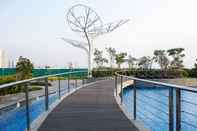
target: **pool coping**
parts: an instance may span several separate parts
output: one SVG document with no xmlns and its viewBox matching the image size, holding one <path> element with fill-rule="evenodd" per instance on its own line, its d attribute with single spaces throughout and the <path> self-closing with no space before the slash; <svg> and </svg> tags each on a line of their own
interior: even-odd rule
<svg viewBox="0 0 197 131">
<path fill-rule="evenodd" d="M 74 89 L 68 93 L 64 94 L 61 98 L 61 99 L 58 100 L 52 104 L 48 111 L 43 112 L 39 117 L 34 120 L 33 121 L 30 126 L 30 131 L 37 131 L 44 121 L 53 110 L 53 109 L 59 105 L 62 101 L 63 100 L 67 97 L 69 96 L 78 90 L 86 86 L 87 86 L 97 83 L 99 81 L 106 81 L 104 80 L 100 80 L 93 82 L 82 85 L 77 88 Z"/>
<path fill-rule="evenodd" d="M 121 99 L 119 95 L 116 96 L 116 91 L 115 87 L 114 89 L 114 97 L 116 101 L 116 103 L 117 103 L 119 107 L 125 115 L 136 127 L 139 131 L 151 131 L 149 129 L 145 127 L 143 123 L 137 120 L 132 119 L 133 117 L 132 113 L 129 113 L 129 112 L 124 105 L 121 104 Z M 130 82 L 127 81 L 125 82 L 123 82 L 123 88 L 125 88 L 130 85 L 127 84 Z M 121 86 L 121 84 L 117 84 L 117 87 L 122 87 Z M 118 95 L 120 92 L 117 93 Z M 117 88 L 119 89 L 121 88 Z"/>
</svg>

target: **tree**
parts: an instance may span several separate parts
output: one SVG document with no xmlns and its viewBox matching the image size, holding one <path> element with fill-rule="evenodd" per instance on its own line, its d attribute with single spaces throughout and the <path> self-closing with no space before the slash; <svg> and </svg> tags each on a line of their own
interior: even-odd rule
<svg viewBox="0 0 197 131">
<path fill-rule="evenodd" d="M 20 56 L 17 63 L 16 68 L 16 79 L 18 80 L 22 80 L 31 78 L 32 76 L 33 65 L 30 60 L 21 56 Z"/>
<path fill-rule="evenodd" d="M 168 55 L 172 57 L 173 59 L 170 64 L 171 68 L 178 69 L 183 68 L 184 67 L 183 62 L 183 57 L 185 56 L 184 52 L 183 54 L 184 48 L 172 48 L 174 49 L 170 49 L 167 51 Z"/>
<path fill-rule="evenodd" d="M 159 64 L 159 65 L 162 70 L 166 70 L 168 67 L 170 63 L 170 62 L 167 56 L 166 55 L 166 51 L 164 50 L 156 50 L 155 49 L 154 54 L 153 60 L 157 63 Z"/>
<path fill-rule="evenodd" d="M 105 58 L 103 58 L 103 51 L 99 51 L 98 49 L 95 49 L 94 56 L 95 56 L 94 60 L 97 65 L 98 68 L 102 67 L 104 63 L 108 63 L 108 60 Z"/>
<path fill-rule="evenodd" d="M 197 70 L 197 64 L 196 62 L 194 65 L 195 70 Z M 196 61 L 197 62 L 197 58 Z"/>
<path fill-rule="evenodd" d="M 150 69 L 152 65 L 152 58 L 148 56 L 144 56 L 140 58 L 139 61 L 138 66 L 143 69 Z"/>
<path fill-rule="evenodd" d="M 18 81 L 28 79 L 32 77 L 32 73 L 33 65 L 30 60 L 21 56 L 20 56 L 16 65 L 16 80 Z M 17 85 L 15 89 L 14 88 L 15 92 L 19 92 L 24 91 L 24 90 L 23 86 Z"/>
<path fill-rule="evenodd" d="M 120 54 L 116 54 L 115 57 L 116 63 L 118 66 L 118 68 L 121 68 L 121 64 L 125 62 L 125 59 L 124 59 L 127 55 L 127 53 L 118 53 Z"/>
<path fill-rule="evenodd" d="M 128 60 L 127 60 L 129 68 L 134 68 L 135 63 L 137 60 L 137 58 L 133 57 L 130 55 L 128 56 Z"/>
<path fill-rule="evenodd" d="M 68 68 L 71 69 L 73 69 L 73 63 L 71 62 L 68 63 Z"/>
<path fill-rule="evenodd" d="M 115 60 L 116 52 L 115 48 L 109 47 L 110 48 L 106 48 L 106 52 L 107 51 L 109 55 L 109 59 L 110 67 L 112 68 Z"/>
</svg>

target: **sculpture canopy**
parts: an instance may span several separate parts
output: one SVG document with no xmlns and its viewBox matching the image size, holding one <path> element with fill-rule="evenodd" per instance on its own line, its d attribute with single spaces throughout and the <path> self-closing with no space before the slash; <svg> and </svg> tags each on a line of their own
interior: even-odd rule
<svg viewBox="0 0 197 131">
<path fill-rule="evenodd" d="M 79 4 L 73 6 L 68 10 L 67 15 L 67 20 L 66 18 L 67 23 L 70 27 L 72 31 L 79 33 L 81 35 L 86 38 L 87 42 L 87 43 L 74 40 L 65 38 L 62 37 L 61 39 L 75 47 L 81 48 L 82 49 L 86 51 L 88 55 L 88 68 L 89 76 L 91 73 L 91 64 L 92 48 L 92 44 L 91 40 L 93 40 L 93 38 L 97 37 L 103 34 L 108 33 L 113 31 L 120 26 L 128 22 L 129 20 L 130 19 L 121 20 L 115 21 L 117 22 L 112 22 L 105 24 L 104 25 L 100 17 L 94 10 L 89 7 L 85 5 Z"/>
</svg>

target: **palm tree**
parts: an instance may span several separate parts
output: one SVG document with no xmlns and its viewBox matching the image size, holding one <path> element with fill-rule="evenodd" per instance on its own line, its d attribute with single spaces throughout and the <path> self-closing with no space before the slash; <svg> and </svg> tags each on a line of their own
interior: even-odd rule
<svg viewBox="0 0 197 131">
<path fill-rule="evenodd" d="M 162 70 L 166 70 L 168 67 L 170 62 L 167 56 L 166 55 L 166 51 L 164 50 L 155 50 L 154 53 L 153 61 L 154 61 L 159 64 L 159 65 Z"/>
<path fill-rule="evenodd" d="M 94 60 L 97 65 L 98 68 L 102 67 L 104 63 L 108 63 L 108 60 L 105 58 L 103 58 L 103 51 L 101 51 L 97 49 L 95 49 L 94 56 L 95 56 Z"/>
<path fill-rule="evenodd" d="M 129 54 L 127 61 L 128 65 L 130 69 L 133 68 L 134 68 L 135 63 L 137 60 L 137 58 L 133 57 L 130 55 Z"/>
<path fill-rule="evenodd" d="M 172 57 L 173 59 L 171 62 L 171 68 L 179 69 L 184 67 L 183 62 L 183 57 L 186 55 L 183 53 L 184 49 L 185 48 L 172 48 L 174 49 L 170 49 L 167 51 L 168 55 Z"/>
<path fill-rule="evenodd" d="M 112 68 L 114 63 L 116 52 L 115 48 L 109 47 L 110 48 L 106 48 L 106 52 L 107 51 L 109 55 L 109 59 L 110 67 Z"/>
<path fill-rule="evenodd" d="M 152 58 L 149 56 L 144 56 L 139 59 L 138 66 L 143 69 L 151 69 L 152 65 Z"/>
<path fill-rule="evenodd" d="M 120 53 L 115 55 L 116 57 L 115 56 L 116 63 L 118 66 L 118 68 L 121 68 L 121 64 L 125 62 L 125 59 L 124 59 L 127 55 L 127 53 Z"/>
<path fill-rule="evenodd" d="M 195 62 L 194 66 L 197 71 L 197 63 L 196 64 Z M 196 58 L 196 63 L 197 61 L 197 60 Z"/>
</svg>

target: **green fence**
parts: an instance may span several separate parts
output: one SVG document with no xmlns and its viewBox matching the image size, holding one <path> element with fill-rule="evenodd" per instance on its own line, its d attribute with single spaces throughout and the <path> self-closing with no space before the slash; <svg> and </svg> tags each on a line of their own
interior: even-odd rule
<svg viewBox="0 0 197 131">
<path fill-rule="evenodd" d="M 0 76 L 5 76 L 14 75 L 16 73 L 16 69 L 14 68 L 0 68 Z"/>
<path fill-rule="evenodd" d="M 82 71 L 87 72 L 88 70 L 84 68 L 78 68 L 74 69 L 33 69 L 32 73 L 34 78 L 35 77 L 46 75 L 49 75 L 54 74 L 67 72 L 74 71 Z M 6 76 L 15 75 L 16 73 L 16 69 L 14 68 L 0 68 L 0 75 L 1 77 Z M 87 76 L 87 73 L 75 73 L 77 74 L 72 74 L 75 76 Z"/>
</svg>

